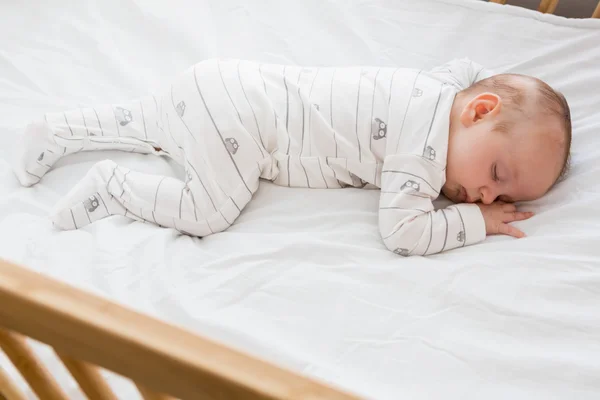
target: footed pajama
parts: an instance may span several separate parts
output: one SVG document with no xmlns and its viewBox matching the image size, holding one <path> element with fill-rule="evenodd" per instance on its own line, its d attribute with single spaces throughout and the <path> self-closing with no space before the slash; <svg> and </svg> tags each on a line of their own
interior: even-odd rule
<svg viewBox="0 0 600 400">
<path fill-rule="evenodd" d="M 316 188 L 362 187 L 381 188 L 379 226 L 385 245 L 400 255 L 428 254 L 481 241 L 485 236 L 485 227 L 478 206 L 461 204 L 435 211 L 432 204 L 444 185 L 450 110 L 456 93 L 490 74 L 469 60 L 457 60 L 429 71 L 403 68 L 349 67 L 310 68 L 257 63 L 248 61 L 211 59 L 195 65 L 176 78 L 162 93 L 126 102 L 45 114 L 44 120 L 31 124 L 24 133 L 16 161 L 15 172 L 23 185 L 34 185 L 63 156 L 77 152 L 110 149 L 168 156 L 184 167 L 185 174 L 178 178 L 147 174 L 127 169 L 108 160 L 96 164 L 58 205 L 52 217 L 54 224 L 64 229 L 76 229 L 111 215 L 120 215 L 174 229 L 186 234 L 203 236 L 222 231 L 232 225 L 258 188 L 261 177 L 282 186 Z"/>
</svg>

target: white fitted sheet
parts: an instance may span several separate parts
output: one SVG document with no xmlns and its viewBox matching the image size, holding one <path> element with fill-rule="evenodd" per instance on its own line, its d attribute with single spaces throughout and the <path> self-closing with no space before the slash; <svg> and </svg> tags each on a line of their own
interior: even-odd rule
<svg viewBox="0 0 600 400">
<path fill-rule="evenodd" d="M 190 1 L 108 0 L 101 2 L 61 2 L 14 2 L 0 7 L 0 256 L 149 314 L 209 336 L 299 372 L 329 382 L 369 398 L 597 399 L 600 394 L 600 87 L 600 20 L 569 20 L 513 7 L 466 0 L 400 0 Z M 181 236 L 174 231 L 115 217 L 72 232 L 55 231 L 46 216 L 53 205 L 94 163 L 107 157 L 141 171 L 172 174 L 176 171 L 168 161 L 150 156 L 126 155 L 115 152 L 79 154 L 62 161 L 39 185 L 28 189 L 19 187 L 7 163 L 16 137 L 27 122 L 44 112 L 132 98 L 154 89 L 195 62 L 216 56 L 305 65 L 365 65 L 431 67 L 457 57 L 467 57 L 499 72 L 510 71 L 537 75 L 565 93 L 571 105 L 574 127 L 572 175 L 543 199 L 522 206 L 538 213 L 533 219 L 516 224 L 530 236 L 520 241 L 505 237 L 488 238 L 485 243 L 426 258 L 401 258 L 384 249 L 377 228 L 378 191 L 287 189 L 265 183 L 235 225 L 229 231 L 200 240 Z M 80 398 L 74 383 L 46 347 L 37 346 L 46 363 L 73 398 Z M 110 381 L 122 398 L 136 398 L 132 385 L 110 374 Z M 16 377 L 2 354 L 0 364 Z"/>
</svg>

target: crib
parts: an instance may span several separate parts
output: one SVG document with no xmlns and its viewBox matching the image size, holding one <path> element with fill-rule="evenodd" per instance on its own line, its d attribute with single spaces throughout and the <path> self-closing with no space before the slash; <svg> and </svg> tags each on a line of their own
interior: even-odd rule
<svg viewBox="0 0 600 400">
<path fill-rule="evenodd" d="M 355 397 L 244 354 L 174 326 L 164 323 L 5 261 L 1 261 L 0 303 L 2 307 L 0 313 L 3 328 L 0 332 L 0 345 L 40 399 L 68 399 L 52 376 L 27 345 L 26 336 L 48 344 L 55 349 L 57 355 L 80 385 L 81 389 L 89 399 L 117 399 L 98 371 L 97 366 L 109 369 L 132 379 L 145 400 L 175 398 L 192 399 L 351 399 Z M 4 373 L 0 373 L 0 387 L 6 400 L 20 400 L 26 398 Z"/>
<path fill-rule="evenodd" d="M 70 398 L 55 378 L 52 370 L 45 366 L 30 346 L 32 340 L 48 345 L 79 386 L 81 392 L 86 398 L 104 400 L 121 398 L 104 379 L 102 371 L 106 369 L 132 381 L 143 399 L 286 399 L 328 400 L 357 399 L 371 395 L 345 389 L 339 385 L 294 371 L 201 335 L 174 324 L 165 322 L 118 303 L 86 291 L 9 260 L 2 260 L 0 264 L 0 347 L 38 398 L 44 400 L 56 400 Z M 23 400 L 31 397 L 0 365 L 0 399 Z M 559 0 L 541 0 L 538 13 L 554 13 Z M 473 5 L 489 13 L 500 12 L 501 6 Z M 591 17 L 600 19 L 600 1 Z M 506 4 L 507 0 L 490 0 L 490 3 Z M 427 4 L 436 7 L 436 1 Z M 446 6 L 452 2 L 441 2 Z M 463 7 L 456 1 L 456 7 Z"/>
</svg>

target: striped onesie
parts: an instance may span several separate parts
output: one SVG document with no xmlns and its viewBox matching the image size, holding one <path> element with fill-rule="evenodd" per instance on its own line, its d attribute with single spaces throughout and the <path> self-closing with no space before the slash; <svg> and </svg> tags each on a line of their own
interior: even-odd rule
<svg viewBox="0 0 600 400">
<path fill-rule="evenodd" d="M 108 160 L 97 163 L 79 184 L 59 202 L 52 216 L 54 224 L 63 229 L 76 229 L 110 215 L 119 215 L 175 229 L 183 233 L 200 237 L 225 230 L 235 221 L 258 188 L 261 177 L 282 186 L 314 188 L 364 187 L 381 190 L 379 213 L 380 232 L 386 247 L 400 255 L 430 254 L 478 242 L 485 238 L 485 226 L 478 206 L 471 204 L 459 204 L 435 211 L 431 201 L 439 196 L 444 183 L 451 107 L 456 93 L 491 74 L 470 60 L 456 60 L 429 71 L 404 68 L 352 67 L 311 68 L 260 63 L 238 60 L 209 59 L 192 66 L 159 94 L 121 103 L 46 114 L 44 120 L 30 125 L 23 136 L 15 168 L 17 176 L 23 185 L 35 184 L 61 156 L 81 151 L 111 149 L 168 156 L 184 167 L 185 174 L 179 178 L 147 174 L 130 170 Z"/>
</svg>

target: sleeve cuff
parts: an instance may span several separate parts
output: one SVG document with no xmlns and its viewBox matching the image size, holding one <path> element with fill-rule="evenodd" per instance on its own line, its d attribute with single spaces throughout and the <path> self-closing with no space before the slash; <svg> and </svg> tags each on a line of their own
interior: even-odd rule
<svg viewBox="0 0 600 400">
<path fill-rule="evenodd" d="M 486 228 L 484 219 L 480 209 L 477 205 L 464 203 L 454 205 L 457 209 L 462 217 L 465 228 L 465 245 L 470 245 L 484 241 L 486 237 Z"/>
</svg>

